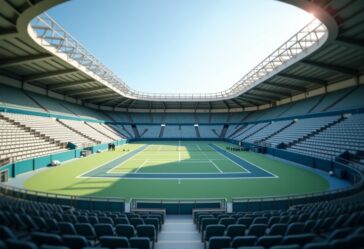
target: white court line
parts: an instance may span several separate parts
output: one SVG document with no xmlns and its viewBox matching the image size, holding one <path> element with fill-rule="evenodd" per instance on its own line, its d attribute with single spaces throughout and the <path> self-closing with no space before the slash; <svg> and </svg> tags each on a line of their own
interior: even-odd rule
<svg viewBox="0 0 364 249">
<path fill-rule="evenodd" d="M 150 146 L 148 144 L 145 148 L 129 158 L 129 159 L 126 160 L 120 164 L 112 168 L 105 173 L 107 174 L 112 173 L 113 170 L 117 168 L 118 168 L 123 165 L 130 160 L 138 155 L 142 152 L 148 147 Z"/>
<path fill-rule="evenodd" d="M 181 141 L 179 140 L 178 148 L 179 156 L 179 162 L 181 162 L 181 152 L 180 148 L 181 144 Z"/>
<path fill-rule="evenodd" d="M 196 145 L 199 151 L 202 151 L 200 146 L 198 145 Z"/>
<path fill-rule="evenodd" d="M 144 162 L 139 166 L 135 172 L 131 172 L 133 173 L 137 173 L 148 161 L 149 160 L 144 160 Z"/>
<path fill-rule="evenodd" d="M 223 173 L 223 171 L 211 160 L 209 160 L 222 175 Z"/>
<path fill-rule="evenodd" d="M 101 165 L 86 171 L 81 174 L 75 177 L 78 178 L 91 178 L 89 177 L 82 177 L 82 176 L 91 172 L 112 162 L 113 161 L 119 159 L 121 157 L 128 155 L 130 153 L 131 153 L 137 149 L 141 147 L 140 145 L 139 147 L 135 148 L 135 149 L 124 154 L 119 156 L 120 157 L 114 158 L 102 164 Z M 134 157 L 133 155 L 131 158 Z M 129 157 L 128 161 L 130 159 Z M 138 152 L 137 154 L 139 154 Z M 95 154 L 96 156 L 96 153 Z"/>
</svg>

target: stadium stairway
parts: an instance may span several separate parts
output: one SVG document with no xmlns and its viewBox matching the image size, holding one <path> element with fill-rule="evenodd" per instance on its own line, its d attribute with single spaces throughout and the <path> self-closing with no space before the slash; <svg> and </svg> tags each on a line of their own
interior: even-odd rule
<svg viewBox="0 0 364 249">
<path fill-rule="evenodd" d="M 200 138 L 200 136 L 199 127 L 197 126 L 195 126 L 196 137 L 199 138 Z"/>
<path fill-rule="evenodd" d="M 199 233 L 196 229 L 191 216 L 187 215 L 178 215 L 174 216 L 167 216 L 162 230 L 159 235 L 158 243 L 155 244 L 155 249 L 186 249 L 184 248 L 193 249 L 203 249 L 203 244 L 201 241 L 201 237 Z"/>
<path fill-rule="evenodd" d="M 141 136 L 137 127 L 134 123 L 132 126 L 132 128 L 134 135 L 135 138 L 140 138 Z"/>
<path fill-rule="evenodd" d="M 159 134 L 159 138 L 162 138 L 164 133 L 165 126 L 161 126 L 160 133 Z"/>
<path fill-rule="evenodd" d="M 221 138 L 225 138 L 227 131 L 229 127 L 229 125 L 227 124 L 225 124 L 221 132 L 219 137 Z"/>
</svg>

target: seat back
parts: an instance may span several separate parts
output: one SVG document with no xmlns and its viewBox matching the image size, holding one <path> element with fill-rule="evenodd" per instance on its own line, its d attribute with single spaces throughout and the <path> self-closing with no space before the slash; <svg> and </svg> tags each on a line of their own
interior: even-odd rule
<svg viewBox="0 0 364 249">
<path fill-rule="evenodd" d="M 88 240 L 83 236 L 79 235 L 63 235 L 62 238 L 65 245 L 72 249 L 76 249 L 85 247 L 90 246 L 90 244 Z"/>
<path fill-rule="evenodd" d="M 98 223 L 100 224 L 96 224 L 93 226 L 96 233 L 97 237 L 106 236 L 114 236 L 115 234 L 112 225 L 107 223 Z"/>
<path fill-rule="evenodd" d="M 226 248 L 230 246 L 231 238 L 227 236 L 214 236 L 210 238 L 208 244 L 208 249 L 219 249 Z"/>
<path fill-rule="evenodd" d="M 152 249 L 152 244 L 149 238 L 147 237 L 133 237 L 129 239 L 130 245 L 131 248 L 146 249 Z"/>
<path fill-rule="evenodd" d="M 101 246 L 104 247 L 112 249 L 117 248 L 126 248 L 130 247 L 129 243 L 128 238 L 119 236 L 101 236 L 99 239 Z"/>
<path fill-rule="evenodd" d="M 135 231 L 133 226 L 128 224 L 118 224 L 120 225 L 116 225 L 115 230 L 117 235 L 125 237 L 130 238 L 135 236 Z"/>
</svg>

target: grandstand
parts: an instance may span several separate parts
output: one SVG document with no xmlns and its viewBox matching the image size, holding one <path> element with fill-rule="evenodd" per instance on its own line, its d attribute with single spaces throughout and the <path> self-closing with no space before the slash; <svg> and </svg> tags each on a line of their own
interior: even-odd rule
<svg viewBox="0 0 364 249">
<path fill-rule="evenodd" d="M 359 0 L 299 1 L 282 1 L 315 14 L 316 18 L 276 50 L 232 87 L 217 93 L 187 94 L 152 94 L 134 90 L 115 75 L 45 12 L 64 0 L 0 0 L 0 248 L 132 248 L 149 249 L 182 248 L 201 249 L 244 248 L 265 249 L 364 248 L 364 41 L 364 2 Z M 116 151 L 107 151 L 111 143 L 116 146 Z"/>
</svg>

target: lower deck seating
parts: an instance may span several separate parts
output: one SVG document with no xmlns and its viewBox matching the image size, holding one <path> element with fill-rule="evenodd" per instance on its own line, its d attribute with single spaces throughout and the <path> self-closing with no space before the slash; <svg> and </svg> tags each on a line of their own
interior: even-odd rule
<svg viewBox="0 0 364 249">
<path fill-rule="evenodd" d="M 64 206 L 53 204 L 47 204 L 31 201 L 21 200 L 10 197 L 0 196 L 0 248 L 43 248 L 47 245 L 54 246 L 62 246 L 63 249 L 88 247 L 97 248 L 130 248 L 153 249 L 155 243 L 158 243 L 158 233 L 162 228 L 164 221 L 164 214 L 159 212 L 140 212 L 128 213 L 78 209 L 68 208 L 64 209 Z"/>
<path fill-rule="evenodd" d="M 360 194 L 343 200 L 326 201 L 292 207 L 287 210 L 272 210 L 249 212 L 226 213 L 221 211 L 217 212 L 200 211 L 195 214 L 194 219 L 197 228 L 201 234 L 201 240 L 207 249 L 222 248 L 218 245 L 223 245 L 224 248 L 238 248 L 244 246 L 247 248 L 293 248 L 303 249 L 324 248 L 361 248 L 364 244 L 364 195 Z"/>
</svg>

